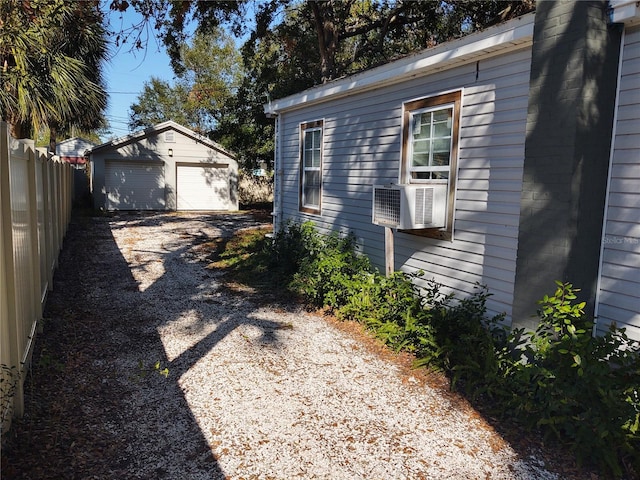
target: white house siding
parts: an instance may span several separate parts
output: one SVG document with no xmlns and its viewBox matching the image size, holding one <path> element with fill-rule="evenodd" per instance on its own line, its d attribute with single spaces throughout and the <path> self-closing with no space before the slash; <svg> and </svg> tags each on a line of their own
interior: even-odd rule
<svg viewBox="0 0 640 480">
<path fill-rule="evenodd" d="M 626 32 L 623 50 L 616 125 L 610 176 L 608 203 L 605 220 L 605 233 L 603 239 L 603 249 L 598 308 L 598 332 L 602 334 L 613 322 L 619 327 L 626 327 L 630 337 L 640 340 L 640 191 L 639 187 L 640 183 L 640 26 Z"/>
<path fill-rule="evenodd" d="M 76 157 L 83 158 L 86 151 L 96 146 L 96 144 L 86 140 L 80 138 L 74 137 L 75 138 L 68 139 L 58 143 L 56 146 L 56 154 L 61 157 Z"/>
<path fill-rule="evenodd" d="M 281 114 L 280 125 L 282 132 L 279 157 L 282 161 L 283 202 L 282 209 L 283 219 L 312 220 L 322 230 L 352 231 L 361 248 L 382 271 L 384 267 L 384 229 L 371 223 L 371 198 L 373 184 L 398 183 L 400 170 L 401 122 L 403 102 L 463 88 L 454 235 L 453 241 L 436 240 L 398 232 L 395 236 L 395 267 L 407 271 L 424 270 L 427 277 L 463 294 L 473 292 L 475 283 L 487 284 L 492 295 L 487 305 L 492 313 L 511 312 L 519 219 L 531 55 L 530 47 L 521 50 L 460 66 L 375 90 L 359 93 Z M 298 212 L 299 142 L 299 124 L 316 120 L 324 120 L 322 216 L 308 215 Z"/>
</svg>

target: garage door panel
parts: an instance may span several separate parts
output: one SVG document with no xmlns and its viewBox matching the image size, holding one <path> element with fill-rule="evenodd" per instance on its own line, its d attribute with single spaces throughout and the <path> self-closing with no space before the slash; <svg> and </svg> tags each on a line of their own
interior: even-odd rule
<svg viewBox="0 0 640 480">
<path fill-rule="evenodd" d="M 225 166 L 179 165 L 177 168 L 177 210 L 229 210 L 229 169 Z"/>
<path fill-rule="evenodd" d="M 157 164 L 150 164 L 127 162 L 106 162 L 105 183 L 108 210 L 165 210 L 165 182 L 163 165 Z"/>
</svg>

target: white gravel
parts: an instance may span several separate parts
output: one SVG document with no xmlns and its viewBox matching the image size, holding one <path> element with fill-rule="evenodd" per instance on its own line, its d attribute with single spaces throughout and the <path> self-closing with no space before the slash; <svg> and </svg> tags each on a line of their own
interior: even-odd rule
<svg viewBox="0 0 640 480">
<path fill-rule="evenodd" d="M 128 266 L 136 285 L 115 295 L 101 290 L 93 293 L 111 298 L 106 308 L 131 308 L 134 302 L 141 339 L 127 343 L 126 334 L 116 328 L 110 335 L 123 342 L 115 367 L 125 373 L 132 413 L 138 420 L 127 434 L 140 437 L 139 448 L 127 453 L 137 460 L 130 467 L 131 478 L 233 479 L 558 479 L 533 456 L 522 458 L 473 410 L 402 372 L 398 366 L 364 347 L 357 339 L 337 329 L 322 316 L 261 305 L 250 294 L 238 295 L 221 288 L 220 272 L 209 269 L 195 245 L 204 240 L 230 235 L 233 230 L 255 224 L 247 215 L 149 214 L 140 216 L 122 215 L 95 221 L 110 228 L 119 251 Z M 160 431 L 164 439 L 152 448 L 143 439 Z M 154 370 L 155 361 L 170 372 L 166 378 Z"/>
</svg>

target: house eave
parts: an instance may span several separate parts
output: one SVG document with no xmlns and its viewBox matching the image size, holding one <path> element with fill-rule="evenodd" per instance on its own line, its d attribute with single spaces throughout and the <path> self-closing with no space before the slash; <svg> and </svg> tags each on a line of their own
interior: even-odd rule
<svg viewBox="0 0 640 480">
<path fill-rule="evenodd" d="M 534 19 L 534 12 L 486 30 L 452 41 L 437 46 L 407 57 L 358 74 L 341 79 L 271 102 L 263 107 L 267 116 L 275 116 L 281 112 L 298 108 L 362 91 L 374 89 L 400 82 L 428 73 L 438 72 L 471 62 L 477 61 L 510 51 L 519 49 L 532 44 Z"/>
<path fill-rule="evenodd" d="M 611 0 L 609 3 L 609 7 L 610 23 L 621 23 L 628 26 L 640 23 L 640 2 L 637 0 Z"/>
</svg>

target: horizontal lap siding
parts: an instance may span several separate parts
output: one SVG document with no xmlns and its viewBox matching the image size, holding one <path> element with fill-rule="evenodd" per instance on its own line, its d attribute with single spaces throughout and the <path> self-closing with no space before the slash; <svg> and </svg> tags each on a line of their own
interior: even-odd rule
<svg viewBox="0 0 640 480">
<path fill-rule="evenodd" d="M 197 140 L 174 130 L 174 142 L 166 141 L 165 132 L 161 132 L 139 140 L 135 142 L 121 147 L 110 154 L 130 159 L 158 159 L 168 157 L 169 148 L 173 151 L 171 158 L 175 161 L 180 161 L 192 163 L 215 163 L 219 162 L 224 163 L 228 162 L 228 157 L 220 151 L 213 149 Z"/>
<path fill-rule="evenodd" d="M 286 113 L 282 118 L 283 198 L 283 218 L 311 219 L 324 231 L 334 230 L 354 233 L 360 246 L 379 269 L 384 270 L 384 229 L 371 223 L 371 197 L 373 184 L 398 183 L 400 164 L 402 104 L 407 101 L 463 88 L 454 238 L 453 242 L 436 240 L 398 232 L 395 236 L 395 268 L 409 271 L 424 269 L 427 277 L 465 295 L 473 292 L 476 282 L 486 284 L 492 294 L 487 306 L 492 313 L 511 312 L 522 180 L 530 57 L 530 51 L 523 50 L 394 85 Z M 320 119 L 324 120 L 324 142 L 322 216 L 298 214 L 298 124 Z"/>
<path fill-rule="evenodd" d="M 640 193 L 638 187 L 640 183 L 640 27 L 627 32 L 625 36 L 619 96 L 619 104 L 610 177 L 608 204 L 606 218 L 598 309 L 598 332 L 603 333 L 613 322 L 619 327 L 626 327 L 630 337 L 640 340 Z"/>
</svg>

